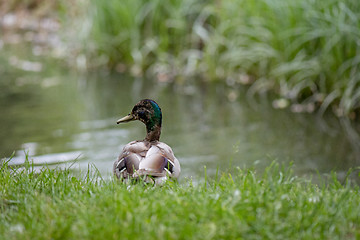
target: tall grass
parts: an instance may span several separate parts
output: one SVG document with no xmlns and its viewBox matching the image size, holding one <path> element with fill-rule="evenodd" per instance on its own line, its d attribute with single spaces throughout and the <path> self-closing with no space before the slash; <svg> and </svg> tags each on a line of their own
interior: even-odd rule
<svg viewBox="0 0 360 240">
<path fill-rule="evenodd" d="M 184 50 L 193 48 L 194 43 L 189 33 L 195 20 L 203 5 L 200 1 L 189 0 L 181 1 L 168 1 L 165 3 L 159 0 L 151 1 L 140 0 L 134 1 L 129 0 L 121 1 L 112 0 L 108 1 L 91 1 L 94 6 L 91 37 L 96 42 L 96 48 L 100 54 L 105 54 L 108 58 L 108 62 L 111 66 L 117 63 L 123 63 L 133 65 L 141 70 L 145 69 L 154 64 L 155 59 L 160 62 L 162 61 L 175 60 L 170 58 L 181 55 Z"/>
<path fill-rule="evenodd" d="M 329 0 L 325 1 L 292 1 L 264 0 L 250 5 L 244 1 L 237 1 L 237 7 L 230 1 L 223 2 L 224 12 L 220 10 L 219 26 L 216 30 L 217 39 L 222 39 L 222 44 L 217 42 L 208 44 L 211 51 L 208 58 L 214 70 L 218 66 L 222 67 L 221 73 L 232 74 L 236 79 L 237 69 L 255 76 L 257 80 L 254 87 L 277 89 L 282 96 L 295 101 L 311 100 L 322 104 L 325 109 L 332 101 L 337 101 L 343 111 L 347 113 L 359 107 L 359 74 L 357 70 L 359 66 L 360 12 L 360 3 L 356 1 L 345 1 L 341 2 Z M 214 50 L 218 57 L 212 57 Z M 213 58 L 218 61 L 212 62 Z"/>
<path fill-rule="evenodd" d="M 241 170 L 234 175 L 224 175 L 215 180 L 207 180 L 207 184 L 194 185 L 190 180 L 181 185 L 170 183 L 162 187 L 154 187 L 138 184 L 129 186 L 114 180 L 105 181 L 98 177 L 96 171 L 90 171 L 83 177 L 73 175 L 70 170 L 63 171 L 45 169 L 37 173 L 31 172 L 31 166 L 15 172 L 3 165 L 0 170 L 0 239 L 151 239 L 307 239 L 358 239 L 360 235 L 360 208 L 359 187 L 350 187 L 350 183 L 340 184 L 335 177 L 326 185 L 315 185 L 293 176 L 290 169 L 282 168 L 275 164 L 269 167 L 261 177 L 253 171 Z"/>
<path fill-rule="evenodd" d="M 87 38 L 94 41 L 90 52 L 108 57 L 106 63 L 113 67 L 120 63 L 128 65 L 137 73 L 167 74 L 171 77 L 176 76 L 184 77 L 202 75 L 207 79 L 222 80 L 231 79 L 237 82 L 251 82 L 254 92 L 271 90 L 277 92 L 280 96 L 293 102 L 310 102 L 320 106 L 322 111 L 326 110 L 330 105 L 337 106 L 339 115 L 346 115 L 360 107 L 359 75 L 360 9 L 360 2 L 356 0 L 337 1 L 333 0 L 320 1 L 308 0 L 263 0 L 252 2 L 243 0 L 235 1 L 197 1 L 193 0 L 179 1 L 159 1 L 129 0 L 121 1 L 112 0 L 108 1 L 92 1 L 92 27 Z"/>
</svg>

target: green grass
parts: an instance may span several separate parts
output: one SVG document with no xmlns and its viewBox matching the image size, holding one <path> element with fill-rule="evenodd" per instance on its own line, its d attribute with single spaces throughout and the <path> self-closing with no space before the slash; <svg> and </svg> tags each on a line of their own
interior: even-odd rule
<svg viewBox="0 0 360 240">
<path fill-rule="evenodd" d="M 206 79 L 219 80 L 230 82 L 251 82 L 251 93 L 271 91 L 292 103 L 312 104 L 323 112 L 330 106 L 334 106 L 339 117 L 360 109 L 360 56 L 360 1 L 354 0 L 337 1 L 333 0 L 316 1 L 310 0 L 262 0 L 251 2 L 243 0 L 235 1 L 201 1 L 195 0 L 175 1 L 165 1 L 125 0 L 120 2 L 115 0 L 107 1 L 91 1 L 90 31 L 84 35 L 90 63 L 100 58 L 109 66 L 114 68 L 119 64 L 125 64 L 136 74 L 152 74 L 160 79 L 176 77 L 182 79 L 191 79 L 195 76 L 202 76 Z"/>
<path fill-rule="evenodd" d="M 315 185 L 301 178 L 294 177 L 290 170 L 273 164 L 260 176 L 251 170 L 240 170 L 234 175 L 225 174 L 219 178 L 195 185 L 190 181 L 181 184 L 169 183 L 162 187 L 143 186 L 142 184 L 127 186 L 115 180 L 101 180 L 95 170 L 91 170 L 82 177 L 72 174 L 70 170 L 65 171 L 45 169 L 37 173 L 31 171 L 31 166 L 14 172 L 5 166 L 0 169 L 0 239 L 360 239 L 360 203 L 359 188 L 347 182 L 340 184 L 335 177 L 326 185 Z"/>
</svg>

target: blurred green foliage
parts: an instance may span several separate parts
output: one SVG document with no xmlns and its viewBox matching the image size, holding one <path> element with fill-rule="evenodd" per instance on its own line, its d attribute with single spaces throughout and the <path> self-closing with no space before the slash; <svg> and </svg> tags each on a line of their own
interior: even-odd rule
<svg viewBox="0 0 360 240">
<path fill-rule="evenodd" d="M 136 73 L 165 74 L 182 78 L 201 75 L 207 79 L 220 80 L 232 79 L 236 82 L 252 83 L 252 92 L 275 91 L 279 96 L 294 102 L 312 102 L 325 111 L 330 105 L 337 106 L 338 115 L 347 115 L 360 107 L 360 74 L 358 70 L 360 61 L 359 53 L 360 35 L 360 2 L 356 0 L 337 1 L 333 0 L 320 1 L 308 0 L 263 0 L 252 2 L 243 0 L 235 1 L 203 1 L 189 0 L 181 1 L 110 0 L 106 1 L 91 1 L 91 26 L 86 37 L 86 48 L 90 60 L 95 61 L 100 56 L 109 67 L 114 68 L 120 63 L 129 66 Z"/>
<path fill-rule="evenodd" d="M 340 116 L 353 116 L 360 115 L 360 74 L 358 70 L 360 63 L 359 51 L 360 41 L 360 2 L 356 0 L 337 1 L 333 0 L 316 1 L 312 0 L 261 0 L 254 2 L 242 0 L 237 1 L 173 0 L 168 1 L 122 0 L 97 1 L 93 0 L 79 0 L 73 3 L 67 0 L 55 1 L 31 0 L 22 1 L 13 0 L 0 3 L 0 13 L 25 9 L 41 16 L 53 13 L 61 22 L 69 44 L 68 48 L 71 56 L 82 48 L 87 58 L 86 64 L 88 68 L 104 66 L 121 71 L 130 71 L 136 75 L 150 74 L 162 81 L 193 79 L 200 76 L 204 79 L 222 81 L 238 84 L 250 84 L 252 94 L 270 91 L 276 93 L 279 98 L 294 104 L 312 104 L 311 109 L 320 109 L 321 114 L 331 107 Z M 83 55 L 76 60 L 83 62 Z"/>
</svg>

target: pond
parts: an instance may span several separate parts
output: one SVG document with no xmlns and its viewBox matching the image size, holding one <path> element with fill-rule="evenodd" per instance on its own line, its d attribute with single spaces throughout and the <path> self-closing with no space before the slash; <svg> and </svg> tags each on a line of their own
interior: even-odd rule
<svg viewBox="0 0 360 240">
<path fill-rule="evenodd" d="M 360 157 L 357 133 L 347 120 L 339 120 L 330 114 L 320 117 L 315 114 L 301 113 L 296 114 L 286 110 L 277 110 L 272 108 L 268 97 L 249 98 L 245 88 L 234 90 L 222 83 L 206 83 L 194 85 L 190 81 L 179 85 L 168 83 L 156 83 L 150 79 L 130 77 L 122 74 L 96 73 L 78 73 L 62 67 L 54 67 L 58 63 L 54 62 L 39 71 L 32 71 L 14 68 L 5 64 L 0 69 L 2 75 L 0 99 L 0 158 L 8 158 L 15 151 L 11 164 L 22 164 L 25 160 L 25 151 L 36 164 L 77 168 L 87 170 L 90 164 L 94 164 L 104 178 L 111 177 L 112 165 L 124 145 L 132 140 L 143 139 L 145 135 L 145 127 L 140 121 L 117 125 L 116 120 L 130 112 L 134 104 L 144 98 L 152 98 L 158 102 L 163 112 L 163 127 L 161 139 L 172 147 L 182 166 L 182 179 L 189 177 L 204 178 L 204 165 L 208 175 L 213 176 L 217 170 L 224 172 L 234 172 L 237 167 L 243 168 L 250 167 L 261 171 L 273 161 L 285 163 L 293 162 L 295 175 L 316 177 L 318 173 L 327 174 L 334 170 L 341 176 L 345 176 L 349 168 L 359 165 Z M 5 63 L 10 62 L 2 58 Z"/>
</svg>

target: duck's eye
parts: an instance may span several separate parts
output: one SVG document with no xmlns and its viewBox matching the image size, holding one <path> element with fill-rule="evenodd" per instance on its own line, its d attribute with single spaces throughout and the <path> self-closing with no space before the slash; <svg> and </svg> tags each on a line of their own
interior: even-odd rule
<svg viewBox="0 0 360 240">
<path fill-rule="evenodd" d="M 139 118 L 145 118 L 146 114 L 145 111 L 139 111 L 138 114 Z"/>
</svg>

